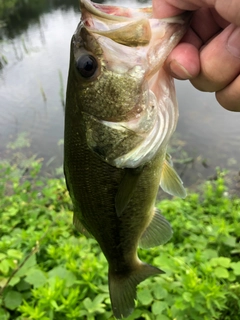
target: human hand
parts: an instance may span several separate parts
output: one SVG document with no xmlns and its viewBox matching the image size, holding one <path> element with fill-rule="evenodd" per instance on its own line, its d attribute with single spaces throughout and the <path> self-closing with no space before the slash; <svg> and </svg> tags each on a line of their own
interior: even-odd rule
<svg viewBox="0 0 240 320">
<path fill-rule="evenodd" d="M 166 62 L 166 67 L 175 78 L 180 79 L 189 79 L 198 90 L 216 93 L 216 98 L 221 105 L 225 108 L 232 111 L 240 111 L 240 0 L 152 0 L 154 16 L 158 18 L 163 18 L 177 15 L 186 10 L 194 10 L 192 22 L 186 34 L 179 45 L 175 48 L 169 56 Z"/>
</svg>

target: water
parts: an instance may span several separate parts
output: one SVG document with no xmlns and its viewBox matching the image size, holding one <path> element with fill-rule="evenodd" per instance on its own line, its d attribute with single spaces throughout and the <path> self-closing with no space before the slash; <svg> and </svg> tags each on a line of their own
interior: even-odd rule
<svg viewBox="0 0 240 320">
<path fill-rule="evenodd" d="M 35 14 L 33 18 L 30 13 L 21 25 L 21 18 L 19 24 L 11 25 L 3 35 L 3 39 L 0 43 L 0 62 L 3 55 L 8 63 L 4 64 L 0 72 L 0 155 L 2 159 L 9 154 L 6 148 L 9 141 L 14 140 L 20 132 L 27 132 L 31 142 L 31 153 L 37 154 L 44 159 L 46 172 L 62 165 L 62 145 L 58 143 L 63 137 L 63 121 L 64 117 L 62 97 L 65 93 L 69 59 L 69 47 L 71 37 L 79 21 L 80 15 L 78 11 L 78 1 L 58 1 L 49 1 L 46 6 L 42 8 L 39 14 Z M 174 137 L 172 154 L 177 161 L 176 165 L 182 176 L 187 186 L 198 183 L 199 179 L 204 179 L 215 174 L 215 167 L 219 166 L 234 171 L 239 171 L 240 147 L 240 113 L 232 113 L 221 108 L 215 100 L 214 94 L 201 93 L 195 89 L 186 81 L 177 81 L 176 85 L 180 112 L 180 117 L 175 137 Z M 145 6 L 147 1 L 123 1 L 119 0 L 110 2 L 128 6 L 132 5 Z"/>
</svg>

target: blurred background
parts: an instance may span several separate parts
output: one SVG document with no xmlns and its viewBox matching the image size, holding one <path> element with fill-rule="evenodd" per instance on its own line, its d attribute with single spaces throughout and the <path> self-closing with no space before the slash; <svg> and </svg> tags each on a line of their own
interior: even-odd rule
<svg viewBox="0 0 240 320">
<path fill-rule="evenodd" d="M 75 30 L 80 18 L 78 0 L 0 0 L 0 159 L 9 158 L 14 148 L 13 140 L 23 144 L 23 149 L 29 157 L 34 154 L 43 159 L 42 175 L 53 175 L 62 172 L 63 152 L 63 140 L 64 108 L 69 58 L 70 39 Z M 228 178 L 233 190 L 240 190 L 239 162 L 240 154 L 240 113 L 232 113 L 223 109 L 216 101 L 214 94 L 203 93 L 196 90 L 186 81 L 176 81 L 176 87 L 179 104 L 180 116 L 177 129 L 171 143 L 169 152 L 172 154 L 175 166 L 187 187 L 195 188 L 202 180 L 214 179 L 216 172 L 215 167 L 229 170 Z M 126 1 L 120 0 L 113 1 L 94 1 L 100 3 L 109 3 L 125 6 L 142 6 L 151 5 L 151 1 L 137 0 Z"/>
</svg>

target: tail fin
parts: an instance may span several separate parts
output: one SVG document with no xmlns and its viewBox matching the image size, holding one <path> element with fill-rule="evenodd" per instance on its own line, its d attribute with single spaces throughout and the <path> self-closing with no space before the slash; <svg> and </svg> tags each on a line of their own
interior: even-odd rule
<svg viewBox="0 0 240 320">
<path fill-rule="evenodd" d="M 117 274 L 111 271 L 111 267 L 109 270 L 109 289 L 112 308 L 114 316 L 118 319 L 126 318 L 133 312 L 135 305 L 134 299 L 136 299 L 136 286 L 141 282 L 147 278 L 151 276 L 159 274 L 164 273 L 163 271 L 157 268 L 147 264 L 140 262 L 134 270 L 126 274 Z"/>
</svg>

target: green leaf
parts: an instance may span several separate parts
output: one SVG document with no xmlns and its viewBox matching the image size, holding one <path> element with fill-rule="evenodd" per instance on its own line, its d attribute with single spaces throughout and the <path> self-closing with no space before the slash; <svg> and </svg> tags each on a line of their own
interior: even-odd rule
<svg viewBox="0 0 240 320">
<path fill-rule="evenodd" d="M 1 272 L 5 275 L 7 275 L 9 271 L 10 266 L 8 261 L 9 260 L 5 259 L 1 261 L 0 264 L 0 272 Z"/>
<path fill-rule="evenodd" d="M 236 280 L 236 276 L 234 272 L 234 271 L 231 270 L 231 272 L 229 272 L 229 276 L 228 280 L 232 282 Z"/>
<path fill-rule="evenodd" d="M 228 268 L 230 266 L 231 260 L 229 258 L 223 257 L 216 257 L 218 258 L 213 258 L 210 260 L 210 264 L 215 267 L 216 266 L 220 266 L 226 268 Z"/>
<path fill-rule="evenodd" d="M 185 301 L 190 302 L 192 298 L 192 294 L 189 292 L 184 292 L 182 296 L 183 296 L 183 298 Z"/>
<path fill-rule="evenodd" d="M 155 301 L 152 306 L 152 312 L 154 315 L 158 315 L 162 314 L 162 311 L 165 310 L 168 306 L 168 304 L 164 301 Z"/>
<path fill-rule="evenodd" d="M 162 299 L 166 298 L 168 294 L 167 290 L 164 288 L 158 283 L 157 282 L 154 286 L 152 291 L 153 291 L 155 298 L 159 300 Z"/>
<path fill-rule="evenodd" d="M 100 294 L 96 296 L 93 301 L 93 305 L 100 305 L 105 298 L 106 296 L 104 294 Z"/>
<path fill-rule="evenodd" d="M 59 308 L 59 306 L 58 306 L 56 301 L 55 300 L 51 300 L 50 303 L 52 307 L 56 310 L 60 309 Z"/>
<path fill-rule="evenodd" d="M 30 268 L 36 265 L 37 261 L 36 263 L 36 254 L 34 254 L 30 256 L 26 261 L 23 266 L 19 269 L 15 275 L 15 276 L 17 275 L 18 277 L 25 276 Z"/>
<path fill-rule="evenodd" d="M 235 275 L 239 276 L 240 274 L 240 261 L 238 262 L 234 263 L 236 262 L 231 263 L 231 268 L 232 268 Z"/>
<path fill-rule="evenodd" d="M 135 320 L 139 318 L 140 318 L 140 317 L 142 314 L 142 310 L 136 309 L 135 309 L 131 315 L 126 319 L 129 320 Z M 108 319 L 110 320 L 110 318 Z"/>
<path fill-rule="evenodd" d="M 104 296 L 103 295 L 100 295 L 96 296 L 92 302 L 92 310 L 96 311 L 94 312 L 103 313 L 105 311 L 104 308 L 104 304 L 102 302 L 104 298 Z"/>
<path fill-rule="evenodd" d="M 7 251 L 7 255 L 13 258 L 20 259 L 22 258 L 22 252 L 19 251 L 14 249 L 10 249 Z"/>
<path fill-rule="evenodd" d="M 18 291 L 22 292 L 23 291 L 29 290 L 31 287 L 31 285 L 25 281 L 23 280 L 21 280 L 17 285 L 16 287 Z"/>
<path fill-rule="evenodd" d="M 25 281 L 31 284 L 36 288 L 43 286 L 46 283 L 47 279 L 45 275 L 41 270 L 35 269 L 31 269 L 25 279 Z"/>
<path fill-rule="evenodd" d="M 5 295 L 4 301 L 5 307 L 11 310 L 13 310 L 17 308 L 22 302 L 22 296 L 19 292 L 11 290 L 12 291 L 7 292 L 6 297 Z"/>
<path fill-rule="evenodd" d="M 230 266 L 231 260 L 231 259 L 224 257 L 219 257 L 218 260 L 218 265 L 223 267 L 228 268 Z"/>
<path fill-rule="evenodd" d="M 138 294 L 138 300 L 144 305 L 148 305 L 152 302 L 153 298 L 149 290 L 148 289 L 145 289 L 141 290 Z"/>
<path fill-rule="evenodd" d="M 168 316 L 162 315 L 157 315 L 156 320 L 170 320 L 170 318 L 166 317 Z"/>
<path fill-rule="evenodd" d="M 0 320 L 8 320 L 10 316 L 8 312 L 4 309 L 0 307 Z"/>
<path fill-rule="evenodd" d="M 215 273 L 216 277 L 221 278 L 225 278 L 225 279 L 229 277 L 229 273 L 228 270 L 222 267 L 218 267 L 214 269 L 214 275 Z"/>
<path fill-rule="evenodd" d="M 19 283 L 20 279 L 20 277 L 14 277 L 16 276 L 12 277 L 9 283 L 9 285 L 13 287 L 15 285 L 18 283 Z"/>
<path fill-rule="evenodd" d="M 84 305 L 86 309 L 87 309 L 91 308 L 92 304 L 92 302 L 90 298 L 88 296 L 83 302 Z"/>
<path fill-rule="evenodd" d="M 55 268 L 48 272 L 49 277 L 60 277 L 58 278 L 63 279 L 67 282 L 64 284 L 68 287 L 72 286 L 76 281 L 77 279 L 75 275 L 70 271 L 61 266 L 59 266 Z"/>
<path fill-rule="evenodd" d="M 175 271 L 176 266 L 173 260 L 168 254 L 164 253 L 162 253 L 162 254 L 154 259 L 154 264 L 156 265 L 160 265 L 163 270 L 165 271 L 170 270 L 172 273 L 174 269 Z"/>
<path fill-rule="evenodd" d="M 231 247 L 235 247 L 236 245 L 236 237 L 230 236 L 229 236 L 225 239 L 224 243 L 229 246 Z"/>
<path fill-rule="evenodd" d="M 8 256 L 4 253 L 0 253 L 0 261 L 7 257 Z"/>
<path fill-rule="evenodd" d="M 100 300 L 97 296 L 92 302 L 91 299 L 87 297 L 83 302 L 84 307 L 85 307 L 89 314 L 99 313 L 103 313 L 105 311 L 104 308 L 104 304 L 103 304 L 99 302 L 103 299 L 101 298 Z"/>
<path fill-rule="evenodd" d="M 218 261 L 219 266 L 226 267 L 224 268 L 228 268 L 230 267 L 231 259 L 224 257 L 220 257 L 219 256 Z"/>
</svg>

